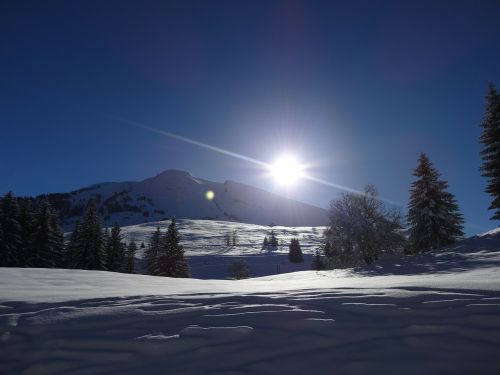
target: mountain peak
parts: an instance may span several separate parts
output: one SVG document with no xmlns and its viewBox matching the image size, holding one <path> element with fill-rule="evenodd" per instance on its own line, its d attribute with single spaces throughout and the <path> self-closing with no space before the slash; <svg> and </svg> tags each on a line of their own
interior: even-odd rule
<svg viewBox="0 0 500 375">
<path fill-rule="evenodd" d="M 175 169 L 168 169 L 158 174 L 156 177 L 164 176 L 173 177 L 182 177 L 186 178 L 186 177 L 190 178 L 194 178 L 193 177 L 189 172 L 181 170 Z"/>
</svg>

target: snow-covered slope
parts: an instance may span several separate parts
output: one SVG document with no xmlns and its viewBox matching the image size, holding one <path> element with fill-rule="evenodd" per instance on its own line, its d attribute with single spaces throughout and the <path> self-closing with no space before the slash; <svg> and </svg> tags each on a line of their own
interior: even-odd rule
<svg viewBox="0 0 500 375">
<path fill-rule="evenodd" d="M 163 219 L 174 216 L 180 218 L 223 220 L 266 225 L 274 224 L 288 226 L 310 226 L 327 225 L 327 213 L 324 209 L 289 199 L 257 188 L 231 181 L 220 183 L 195 178 L 187 172 L 175 170 L 168 170 L 152 178 L 137 182 L 101 183 L 68 193 L 63 193 L 50 195 L 53 204 L 61 214 L 65 227 L 70 227 L 81 214 L 89 199 L 95 199 L 107 225 L 112 225 L 115 221 L 122 225 L 128 225 Z M 214 198 L 210 200 L 205 197 L 208 190 L 214 192 Z"/>
<path fill-rule="evenodd" d="M 215 280 L 175 279 L 92 271 L 33 269 L 0 269 L 0 340 L 1 350 L 0 373 L 53 374 L 57 373 L 90 374 L 116 373 L 125 374 L 364 374 L 497 374 L 500 362 L 500 238 L 497 234 L 472 238 L 436 253 L 413 258 L 399 257 L 368 269 L 317 272 L 307 271 L 239 281 Z"/>
<path fill-rule="evenodd" d="M 315 250 L 323 245 L 324 240 L 323 233 L 326 227 L 292 227 L 274 226 L 274 227 L 223 221 L 185 219 L 177 221 L 183 247 L 184 246 L 193 277 L 207 279 L 225 279 L 230 276 L 229 265 L 237 259 L 244 260 L 250 265 L 250 273 L 252 277 L 271 275 L 278 273 L 306 270 L 310 270 L 312 254 Z M 163 232 L 171 221 L 160 221 L 122 227 L 125 242 L 133 240 L 139 245 L 148 243 L 151 235 L 159 225 Z M 288 259 L 288 248 L 291 238 L 298 238 L 304 255 L 304 263 L 290 263 Z M 279 242 L 278 248 L 271 251 L 262 248 L 263 238 L 269 235 L 272 230 L 277 237 Z M 144 253 L 144 249 L 138 249 L 135 265 L 138 273 L 142 273 L 142 260 Z M 236 236 L 236 241 L 228 246 L 226 236 Z"/>
</svg>

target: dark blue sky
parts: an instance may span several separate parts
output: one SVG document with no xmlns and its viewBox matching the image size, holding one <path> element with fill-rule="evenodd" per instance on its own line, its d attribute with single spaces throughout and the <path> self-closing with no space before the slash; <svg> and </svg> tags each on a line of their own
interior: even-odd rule
<svg viewBox="0 0 500 375">
<path fill-rule="evenodd" d="M 158 135 L 113 119 L 117 117 L 142 123 L 268 162 L 286 150 L 315 165 L 311 175 L 360 190 L 368 182 L 376 185 L 383 196 L 405 204 L 418 153 L 426 151 L 456 195 L 467 221 L 466 232 L 471 234 L 494 227 L 497 223 L 488 221 L 488 197 L 483 191 L 485 183 L 478 170 L 480 164 L 478 138 L 488 80 L 500 85 L 500 1 L 175 1 L 85 1 L 1 1 L 0 11 L 0 192 L 11 189 L 18 195 L 72 190 L 95 182 L 144 179 L 168 168 L 184 169 L 199 177 L 220 181 L 231 179 L 275 191 L 274 181 L 264 178 L 256 165 Z M 288 194 L 300 200 L 326 207 L 339 191 L 309 182 L 301 182 Z"/>
</svg>

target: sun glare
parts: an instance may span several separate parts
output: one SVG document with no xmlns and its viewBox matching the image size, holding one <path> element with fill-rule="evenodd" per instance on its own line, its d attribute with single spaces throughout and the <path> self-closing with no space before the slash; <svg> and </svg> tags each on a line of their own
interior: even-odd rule
<svg viewBox="0 0 500 375">
<path fill-rule="evenodd" d="M 302 177 L 304 172 L 303 167 L 297 160 L 297 159 L 290 155 L 285 155 L 277 159 L 271 166 L 270 171 L 273 177 L 279 184 L 286 185 L 290 185 L 295 183 L 298 179 Z"/>
</svg>

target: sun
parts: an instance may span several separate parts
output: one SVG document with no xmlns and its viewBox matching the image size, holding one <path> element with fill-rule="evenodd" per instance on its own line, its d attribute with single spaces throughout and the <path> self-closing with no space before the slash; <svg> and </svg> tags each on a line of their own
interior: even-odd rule
<svg viewBox="0 0 500 375">
<path fill-rule="evenodd" d="M 304 168 L 298 160 L 294 156 L 290 155 L 283 155 L 274 162 L 270 167 L 270 172 L 272 176 L 279 184 L 284 185 L 291 185 L 297 182 L 304 174 Z"/>
</svg>

